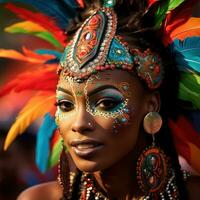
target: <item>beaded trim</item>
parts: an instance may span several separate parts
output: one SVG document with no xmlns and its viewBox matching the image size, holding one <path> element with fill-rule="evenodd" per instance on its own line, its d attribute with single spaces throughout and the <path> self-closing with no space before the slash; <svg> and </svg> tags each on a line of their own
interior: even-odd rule
<svg viewBox="0 0 200 200">
<path fill-rule="evenodd" d="M 81 196 L 80 200 L 93 200 L 91 199 L 100 200 L 109 200 L 109 198 L 104 195 L 99 191 L 97 189 L 94 184 L 94 183 L 93 179 L 91 175 L 87 173 L 84 173 L 81 180 L 82 185 L 81 188 Z M 157 196 L 156 196 L 149 195 L 138 198 L 141 200 L 151 200 L 155 199 L 168 200 L 178 200 L 179 198 L 179 194 L 177 189 L 175 177 L 175 173 L 173 172 L 172 171 L 172 175 L 169 179 L 167 183 L 166 187 L 164 191 L 157 194 Z"/>
<path fill-rule="evenodd" d="M 68 45 L 65 50 L 60 62 L 60 65 L 58 69 L 58 75 L 62 71 L 64 71 L 64 75 L 73 77 L 77 79 L 77 81 L 82 82 L 87 79 L 93 74 L 95 74 L 100 71 L 109 70 L 120 69 L 125 70 L 131 72 L 135 71 L 140 78 L 145 81 L 149 89 L 155 89 L 159 87 L 162 81 L 164 72 L 162 64 L 161 59 L 157 54 L 148 49 L 143 52 L 138 49 L 130 49 L 127 42 L 120 36 L 116 35 L 117 21 L 117 17 L 112 7 L 110 8 L 104 7 L 98 10 L 85 21 L 80 28 L 76 33 L 72 41 Z"/>
</svg>

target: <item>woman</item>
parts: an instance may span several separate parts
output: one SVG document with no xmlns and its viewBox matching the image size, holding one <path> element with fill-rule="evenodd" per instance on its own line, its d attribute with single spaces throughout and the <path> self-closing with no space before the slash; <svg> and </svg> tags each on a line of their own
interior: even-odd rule
<svg viewBox="0 0 200 200">
<path fill-rule="evenodd" d="M 31 188 L 21 194 L 18 200 L 36 199 L 128 199 L 198 199 L 200 195 L 198 189 L 200 182 L 198 177 L 193 178 L 181 170 L 168 122 L 169 118 L 176 119 L 179 110 L 176 101 L 178 82 L 177 73 L 173 63 L 162 45 L 158 42 L 154 32 L 147 25 L 151 24 L 149 20 L 152 16 L 142 2 L 104 1 L 103 5 L 97 2 L 93 4 L 82 16 L 85 20 L 69 42 L 61 59 L 58 72 L 59 76 L 56 93 L 56 122 L 63 141 L 63 148 L 60 159 L 59 182 L 48 183 Z M 75 25 L 67 33 L 73 33 Z M 127 10 L 126 16 L 123 11 Z M 91 7 L 94 12 L 91 14 Z"/>
</svg>

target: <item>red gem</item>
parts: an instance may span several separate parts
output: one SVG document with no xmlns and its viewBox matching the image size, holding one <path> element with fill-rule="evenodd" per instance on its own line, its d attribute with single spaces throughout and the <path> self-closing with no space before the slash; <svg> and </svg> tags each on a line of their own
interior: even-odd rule
<svg viewBox="0 0 200 200">
<path fill-rule="evenodd" d="M 157 74 L 161 73 L 160 72 L 160 68 L 157 64 L 154 69 L 154 72 Z"/>
</svg>

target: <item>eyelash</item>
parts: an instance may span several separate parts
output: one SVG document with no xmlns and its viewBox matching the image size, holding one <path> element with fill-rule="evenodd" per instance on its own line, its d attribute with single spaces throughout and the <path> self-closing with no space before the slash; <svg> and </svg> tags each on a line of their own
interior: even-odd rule
<svg viewBox="0 0 200 200">
<path fill-rule="evenodd" d="M 60 110 L 64 112 L 68 112 L 74 109 L 74 104 L 71 102 L 67 100 L 61 100 L 57 102 L 56 102 L 55 106 L 59 107 Z"/>
<path fill-rule="evenodd" d="M 94 104 L 94 107 L 96 107 L 92 109 L 97 109 L 102 111 L 109 112 L 113 111 L 113 109 L 119 107 L 119 105 L 121 105 L 123 101 L 122 100 L 118 100 L 111 98 L 103 98 L 105 99 L 101 99 Z M 63 112 L 69 112 L 73 110 L 75 106 L 74 105 L 71 101 L 65 100 L 59 100 L 59 101 L 55 103 L 55 106 L 59 107 L 59 109 Z"/>
<path fill-rule="evenodd" d="M 100 110 L 105 111 L 111 111 L 115 108 L 120 104 L 122 103 L 122 100 L 115 100 L 111 98 L 104 98 L 106 99 L 102 99 L 98 101 L 95 105 L 95 107 L 100 107 Z M 106 105 L 106 103 L 111 103 L 111 105 Z M 101 105 L 101 104 L 104 104 L 102 108 Z"/>
</svg>

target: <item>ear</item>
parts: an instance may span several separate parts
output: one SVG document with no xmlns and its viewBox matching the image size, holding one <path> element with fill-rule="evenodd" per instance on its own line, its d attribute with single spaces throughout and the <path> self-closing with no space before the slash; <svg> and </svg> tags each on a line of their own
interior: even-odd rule
<svg viewBox="0 0 200 200">
<path fill-rule="evenodd" d="M 160 96 L 159 92 L 154 92 L 149 94 L 148 95 L 146 101 L 146 109 L 147 113 L 150 112 L 159 112 L 160 110 L 161 103 Z"/>
</svg>

